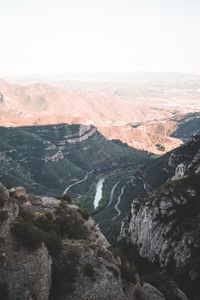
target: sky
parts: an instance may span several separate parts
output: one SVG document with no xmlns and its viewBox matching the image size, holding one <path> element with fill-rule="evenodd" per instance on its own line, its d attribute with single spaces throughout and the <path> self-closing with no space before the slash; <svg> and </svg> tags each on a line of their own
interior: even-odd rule
<svg viewBox="0 0 200 300">
<path fill-rule="evenodd" d="M 149 71 L 158 72 L 179 72 L 200 74 L 200 0 L 194 0 L 62 0 L 0 0 L 0 74 L 10 75 L 57 74 L 75 72 L 96 72 L 101 71 L 124 72 Z"/>
</svg>

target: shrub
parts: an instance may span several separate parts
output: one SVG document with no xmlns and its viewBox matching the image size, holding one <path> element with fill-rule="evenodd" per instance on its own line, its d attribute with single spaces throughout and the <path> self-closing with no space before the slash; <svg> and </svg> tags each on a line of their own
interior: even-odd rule
<svg viewBox="0 0 200 300">
<path fill-rule="evenodd" d="M 52 286 L 51 295 L 53 299 L 57 299 L 58 295 L 61 295 L 67 293 L 71 293 L 74 289 L 75 277 L 76 279 L 77 271 L 76 266 L 72 264 L 64 264 L 60 262 L 56 261 L 54 261 L 52 268 Z"/>
<path fill-rule="evenodd" d="M 43 216 L 40 216 L 34 220 L 34 225 L 47 232 L 57 232 L 59 231 L 59 227 L 53 222 L 53 219 L 45 215 L 41 215 Z"/>
<path fill-rule="evenodd" d="M 133 263 L 124 262 L 123 260 L 121 267 L 122 278 L 128 281 L 129 282 L 135 282 L 135 276 L 137 272 L 137 271 Z"/>
<path fill-rule="evenodd" d="M 45 233 L 44 242 L 51 256 L 56 257 L 60 254 L 62 247 L 61 238 L 60 240 L 59 236 L 54 232 L 50 233 Z"/>
<path fill-rule="evenodd" d="M 0 210 L 0 222 L 5 222 L 3 221 L 7 220 L 8 216 L 8 211 L 6 210 Z"/>
<path fill-rule="evenodd" d="M 42 231 L 36 227 L 35 227 L 31 221 L 23 220 L 24 219 L 16 221 L 15 221 L 13 225 L 12 230 L 13 233 L 15 238 L 23 244 L 27 249 L 32 250 L 36 250 L 41 244 L 44 240 L 44 235 Z"/>
<path fill-rule="evenodd" d="M 65 194 L 62 196 L 62 200 L 65 201 L 70 204 L 72 203 L 72 198 L 69 196 L 71 195 Z"/>
<path fill-rule="evenodd" d="M 35 226 L 39 228 L 39 229 L 43 231 L 44 242 L 46 246 L 49 251 L 50 255 L 57 257 L 59 254 L 62 248 L 62 245 L 60 237 L 58 236 L 59 228 L 57 224 L 53 221 L 53 217 L 51 213 L 47 213 L 44 215 L 42 215 L 37 218 L 33 221 Z"/>
<path fill-rule="evenodd" d="M 0 200 L 0 208 L 3 208 L 5 203 L 5 199 L 4 198 L 3 199 L 1 195 Z"/>
<path fill-rule="evenodd" d="M 165 147 L 164 146 L 160 144 L 156 144 L 156 148 L 160 151 L 165 151 Z"/>
<path fill-rule="evenodd" d="M 51 212 L 46 212 L 45 215 L 46 216 L 48 220 L 53 221 L 53 216 Z"/>
<path fill-rule="evenodd" d="M 78 217 L 74 215 L 68 216 L 70 215 L 63 215 L 58 218 L 57 218 L 56 222 L 59 228 L 59 232 L 62 236 L 66 234 L 69 239 L 87 239 L 89 234 L 87 227 L 86 227 L 81 219 L 77 218 Z"/>
<path fill-rule="evenodd" d="M 144 277 L 143 280 L 154 286 L 165 295 L 166 299 L 167 300 L 180 300 L 181 298 L 177 295 L 176 288 L 175 284 L 174 283 L 168 276 L 160 274 L 159 272 L 155 272 Z"/>
<path fill-rule="evenodd" d="M 0 299 L 5 300 L 9 300 L 8 288 L 6 283 L 1 283 L 0 281 Z"/>
<path fill-rule="evenodd" d="M 81 208 L 80 209 L 79 207 L 78 212 L 82 215 L 83 219 L 88 220 L 89 218 L 89 214 L 85 209 Z"/>
<path fill-rule="evenodd" d="M 93 265 L 89 263 L 88 262 L 84 268 L 84 275 L 88 276 L 89 277 L 93 277 L 95 273 L 95 269 Z"/>
<path fill-rule="evenodd" d="M 36 220 L 35 219 L 34 224 L 31 219 L 26 219 L 20 218 L 13 224 L 12 231 L 14 235 L 27 249 L 31 250 L 35 250 L 40 246 L 42 242 L 44 242 L 50 254 L 51 255 L 55 257 L 60 253 L 62 247 L 61 240 L 58 235 L 54 230 L 52 229 L 57 228 L 55 224 L 51 223 L 46 217 L 42 216 Z"/>
<path fill-rule="evenodd" d="M 81 253 L 79 248 L 75 246 L 75 247 L 72 248 L 68 251 L 67 256 L 69 260 L 75 264 L 79 264 L 78 263 L 81 256 Z"/>
</svg>

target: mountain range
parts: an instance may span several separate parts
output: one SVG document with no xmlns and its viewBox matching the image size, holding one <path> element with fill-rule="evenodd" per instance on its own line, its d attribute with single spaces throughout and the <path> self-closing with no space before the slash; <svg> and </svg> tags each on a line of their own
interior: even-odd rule
<svg viewBox="0 0 200 300">
<path fill-rule="evenodd" d="M 116 82 L 90 83 L 68 82 L 54 83 L 54 85 L 45 83 L 35 83 L 17 84 L 0 80 L 0 87 L 1 98 L 0 109 L 1 114 L 0 121 L 0 126 L 24 126 L 56 124 L 70 124 L 93 125 L 108 139 L 118 139 L 134 148 L 151 152 L 151 153 L 162 154 L 175 148 L 182 143 L 181 138 L 178 134 L 178 128 L 186 123 L 190 120 L 191 125 L 195 131 L 199 125 L 199 81 L 190 80 L 186 84 L 181 81 L 145 82 Z"/>
</svg>

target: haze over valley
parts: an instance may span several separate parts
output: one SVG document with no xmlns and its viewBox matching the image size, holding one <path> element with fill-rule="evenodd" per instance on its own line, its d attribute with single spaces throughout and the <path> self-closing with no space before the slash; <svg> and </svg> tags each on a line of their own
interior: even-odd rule
<svg viewBox="0 0 200 300">
<path fill-rule="evenodd" d="M 26 81 L 25 83 L 18 79 L 16 84 L 11 81 L 0 80 L 1 103 L 0 107 L 1 111 L 0 126 L 13 126 L 59 124 L 63 123 L 70 124 L 94 125 L 107 139 L 118 139 L 134 148 L 151 152 L 151 153 L 162 154 L 175 148 L 181 144 L 183 136 L 176 136 L 175 132 L 182 124 L 190 122 L 189 124 L 197 122 L 196 126 L 198 130 L 200 80 L 198 76 L 188 76 L 180 74 L 170 74 L 142 74 L 138 74 L 132 75 L 134 79 L 122 81 L 118 80 L 114 81 L 104 81 L 100 80 L 96 81 L 83 81 L 55 80 L 44 80 L 38 81 L 29 79 L 31 83 Z M 94 79 L 98 76 L 93 73 Z M 113 76 L 111 73 L 110 77 L 112 80 Z"/>
</svg>

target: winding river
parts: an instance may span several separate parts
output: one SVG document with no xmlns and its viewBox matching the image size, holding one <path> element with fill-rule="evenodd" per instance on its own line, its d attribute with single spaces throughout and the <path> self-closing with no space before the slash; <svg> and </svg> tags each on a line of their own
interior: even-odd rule
<svg viewBox="0 0 200 300">
<path fill-rule="evenodd" d="M 103 176 L 102 179 L 101 177 L 97 183 L 96 188 L 96 192 L 94 202 L 94 208 L 96 209 L 98 206 L 100 199 L 101 201 L 102 196 L 102 192 L 103 184 L 105 179 Z"/>
</svg>

